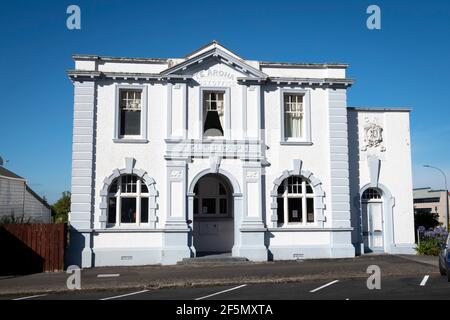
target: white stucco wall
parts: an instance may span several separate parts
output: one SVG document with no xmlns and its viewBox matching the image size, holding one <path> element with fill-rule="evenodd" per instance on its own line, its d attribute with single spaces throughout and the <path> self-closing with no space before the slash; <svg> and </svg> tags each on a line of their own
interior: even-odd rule
<svg viewBox="0 0 450 320">
<path fill-rule="evenodd" d="M 162 199 L 165 193 L 166 187 L 166 175 L 165 168 L 166 164 L 163 155 L 165 151 L 164 138 L 165 138 L 166 98 L 166 89 L 160 84 L 143 84 L 147 87 L 148 93 L 147 120 L 148 143 L 117 143 L 113 141 L 114 131 L 115 87 L 116 84 L 108 83 L 97 88 L 98 103 L 97 106 L 97 120 L 96 153 L 95 205 L 94 224 L 94 228 L 99 228 L 100 204 L 101 200 L 99 190 L 103 189 L 103 181 L 106 177 L 110 176 L 114 169 L 121 169 L 125 168 L 125 157 L 132 157 L 136 159 L 135 167 L 145 171 L 156 181 L 156 187 L 159 192 L 158 203 L 159 207 L 158 212 L 165 212 L 166 208 L 165 203 Z M 158 227 L 163 226 L 165 219 L 165 214 L 159 215 Z M 133 83 L 135 85 L 142 85 L 142 82 Z M 122 82 L 117 84 L 126 84 Z"/>
<path fill-rule="evenodd" d="M 380 161 L 379 174 L 378 183 L 388 190 L 393 198 L 392 218 L 385 216 L 392 213 L 385 212 L 384 222 L 392 221 L 393 231 L 392 229 L 393 243 L 385 245 L 393 247 L 388 250 L 394 252 L 399 251 L 403 248 L 408 248 L 412 249 L 414 242 L 414 221 L 412 175 L 409 117 L 409 112 L 393 111 L 387 111 L 385 112 L 375 111 L 358 110 L 349 112 L 357 114 L 354 116 L 358 126 L 357 132 L 351 132 L 354 139 L 357 136 L 354 148 L 358 147 L 359 156 L 357 178 L 358 176 L 360 189 L 361 188 L 371 183 L 371 178 L 368 160 L 369 156 L 377 157 Z M 368 123 L 375 123 L 383 128 L 383 141 L 379 147 L 368 148 L 365 151 L 364 128 Z M 390 200 L 383 197 L 383 201 L 392 201 Z M 352 205 L 355 206 L 355 200 Z"/>
<path fill-rule="evenodd" d="M 308 68 L 300 66 L 296 67 L 278 67 L 264 66 L 260 69 L 269 76 L 280 77 L 286 77 L 309 78 L 339 78 L 344 79 L 346 75 L 345 72 L 345 68 L 326 68 L 328 67 L 320 68 Z"/>
</svg>

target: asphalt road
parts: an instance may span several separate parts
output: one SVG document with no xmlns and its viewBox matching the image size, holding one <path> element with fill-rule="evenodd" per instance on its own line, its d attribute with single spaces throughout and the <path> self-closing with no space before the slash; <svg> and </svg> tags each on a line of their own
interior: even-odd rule
<svg viewBox="0 0 450 320">
<path fill-rule="evenodd" d="M 381 289 L 368 290 L 365 279 L 344 279 L 329 281 L 310 281 L 290 283 L 264 284 L 247 284 L 243 283 L 239 285 L 191 288 L 193 287 L 152 290 L 125 290 L 93 291 L 79 291 L 67 293 L 52 293 L 35 296 L 5 296 L 1 299 L 44 300 L 323 300 L 361 300 L 397 299 L 444 300 L 450 300 L 450 283 L 443 277 L 435 275 L 418 275 L 414 277 L 381 277 Z"/>
</svg>

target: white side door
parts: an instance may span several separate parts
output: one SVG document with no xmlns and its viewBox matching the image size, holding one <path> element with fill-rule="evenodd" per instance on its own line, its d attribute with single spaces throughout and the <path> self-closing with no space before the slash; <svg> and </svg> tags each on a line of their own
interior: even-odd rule
<svg viewBox="0 0 450 320">
<path fill-rule="evenodd" d="M 371 201 L 362 204 L 362 209 L 363 239 L 365 250 L 369 252 L 375 251 L 377 252 L 384 251 L 384 226 L 383 215 L 382 202 Z"/>
<path fill-rule="evenodd" d="M 382 208 L 382 202 L 369 202 L 368 205 L 369 229 L 369 248 L 373 251 L 383 251 L 384 249 L 383 215 Z"/>
</svg>

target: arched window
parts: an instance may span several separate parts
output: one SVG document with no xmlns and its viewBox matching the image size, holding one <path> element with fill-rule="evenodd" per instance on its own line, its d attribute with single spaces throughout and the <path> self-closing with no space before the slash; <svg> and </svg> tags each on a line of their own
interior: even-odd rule
<svg viewBox="0 0 450 320">
<path fill-rule="evenodd" d="M 314 209 L 314 193 L 312 188 L 308 181 L 300 176 L 290 176 L 283 181 L 278 188 L 277 197 L 277 207 L 278 223 L 301 223 L 303 224 L 315 222 Z"/>
<path fill-rule="evenodd" d="M 362 200 L 364 201 L 377 200 L 381 200 L 381 195 L 379 191 L 377 189 L 373 188 L 367 188 L 369 189 L 365 190 L 362 196 Z"/>
<path fill-rule="evenodd" d="M 111 225 L 132 224 L 137 225 L 149 223 L 149 193 L 148 188 L 144 181 L 135 175 L 122 175 L 114 180 L 110 186 L 108 192 L 108 224 Z"/>
</svg>

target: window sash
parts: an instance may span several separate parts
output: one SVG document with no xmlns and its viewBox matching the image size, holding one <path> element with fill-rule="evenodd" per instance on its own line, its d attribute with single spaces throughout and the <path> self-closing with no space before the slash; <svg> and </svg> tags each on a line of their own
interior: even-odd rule
<svg viewBox="0 0 450 320">
<path fill-rule="evenodd" d="M 278 206 L 277 213 L 278 217 L 282 216 L 283 218 L 281 222 L 279 218 L 277 223 L 284 225 L 288 224 L 293 225 L 300 224 L 304 226 L 314 224 L 318 221 L 315 220 L 315 213 L 314 202 L 315 194 L 308 192 L 313 189 L 307 181 L 299 176 L 292 176 L 285 179 L 282 186 L 283 193 L 278 192 L 277 200 Z M 295 203 L 294 199 L 300 199 L 300 206 L 297 210 L 297 218 L 293 217 L 292 205 Z"/>
<path fill-rule="evenodd" d="M 130 89 L 120 89 L 120 108 L 123 110 L 127 110 L 134 111 L 141 110 L 142 106 L 142 90 Z"/>
<path fill-rule="evenodd" d="M 143 121 L 145 116 L 144 103 L 144 88 L 118 88 L 118 108 L 116 117 L 117 117 L 116 123 L 117 129 L 116 138 L 138 137 L 143 135 L 144 126 Z"/>
<path fill-rule="evenodd" d="M 140 136 L 141 134 L 141 117 L 142 115 L 140 110 L 136 111 L 125 110 L 121 110 L 120 113 L 120 135 L 121 137 L 132 136 Z"/>
<path fill-rule="evenodd" d="M 118 227 L 122 225 L 133 225 L 137 226 L 150 224 L 149 223 L 148 215 L 149 216 L 150 196 L 148 192 L 148 187 L 144 188 L 147 192 L 143 193 L 142 190 L 142 186 L 146 184 L 144 181 L 136 176 L 130 175 L 122 175 L 116 179 L 113 183 L 116 183 L 117 189 L 116 193 L 109 193 L 108 198 L 108 225 Z M 123 199 L 134 199 L 136 208 L 136 217 L 134 222 L 122 222 L 122 205 Z M 148 199 L 147 212 L 143 215 L 147 217 L 146 222 L 141 219 L 143 212 L 141 207 L 143 199 Z M 112 199 L 115 199 L 115 210 L 111 209 L 109 205 L 110 205 Z M 109 214 L 115 214 L 115 219 L 110 218 Z"/>
<path fill-rule="evenodd" d="M 291 139 L 301 139 L 305 137 L 305 121 L 304 98 L 304 94 L 288 93 L 284 93 L 283 106 L 284 128 L 284 138 L 288 140 Z"/>
<path fill-rule="evenodd" d="M 202 130 L 202 136 L 208 138 L 223 138 L 225 134 L 225 122 L 224 118 L 225 110 L 225 97 L 226 91 L 214 91 L 204 90 L 202 96 L 203 101 Z M 211 135 L 207 134 L 207 130 L 205 130 L 208 113 L 210 112 L 217 113 L 222 131 L 222 135 Z M 210 131 L 213 128 L 209 128 Z"/>
</svg>

